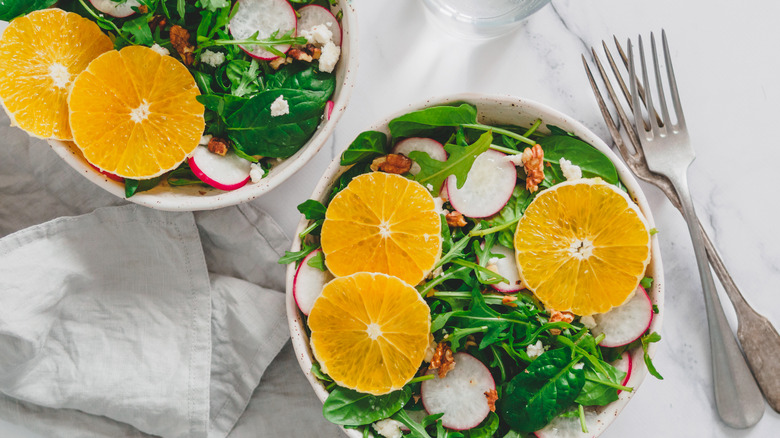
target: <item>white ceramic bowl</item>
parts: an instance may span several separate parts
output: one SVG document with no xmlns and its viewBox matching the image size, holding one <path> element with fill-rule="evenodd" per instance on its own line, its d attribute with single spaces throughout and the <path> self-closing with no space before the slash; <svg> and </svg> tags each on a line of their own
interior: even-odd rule
<svg viewBox="0 0 780 438">
<path fill-rule="evenodd" d="M 308 142 L 295 154 L 274 167 L 265 178 L 256 183 L 250 183 L 239 189 L 231 191 L 223 191 L 203 185 L 172 187 L 163 182 L 152 190 L 138 193 L 127 199 L 135 203 L 160 210 L 179 211 L 210 210 L 246 202 L 256 198 L 276 187 L 296 172 L 315 156 L 330 136 L 347 105 L 353 88 L 358 64 L 357 47 L 357 27 L 354 7 L 349 0 L 339 0 L 336 6 L 331 9 L 335 16 L 339 11 L 343 13 L 341 57 L 335 69 L 336 87 L 332 98 L 334 106 L 330 119 L 323 121 Z M 74 143 L 55 140 L 49 140 L 50 146 L 62 159 L 92 182 L 109 192 L 124 199 L 124 185 L 97 172 L 86 161 Z"/>
<path fill-rule="evenodd" d="M 473 94 L 460 94 L 426 101 L 406 108 L 367 128 L 390 134 L 387 125 L 390 120 L 403 114 L 430 106 L 461 101 L 476 105 L 480 122 L 488 124 L 509 124 L 529 126 L 538 118 L 542 119 L 543 125 L 552 124 L 575 134 L 607 155 L 615 164 L 621 180 L 646 217 L 651 228 L 655 226 L 647 200 L 636 180 L 627 168 L 601 139 L 576 120 L 542 104 L 510 96 L 489 96 Z M 329 393 L 311 372 L 313 358 L 303 320 L 293 297 L 292 288 L 295 266 L 290 264 L 287 271 L 286 306 L 292 341 L 299 364 L 320 400 L 324 401 Z M 661 312 L 653 317 L 650 331 L 660 331 L 663 312 L 663 273 L 657 236 L 652 236 L 651 260 L 647 271 L 654 279 L 652 290 L 648 291 L 652 301 Z M 597 410 L 594 415 L 587 415 L 589 436 L 595 437 L 601 434 L 628 402 L 633 393 L 622 391 L 618 400 Z M 338 156 L 328 168 L 310 198 L 322 201 L 326 198 L 330 187 L 336 179 L 346 168 L 340 166 Z M 626 386 L 637 388 L 648 373 L 643 358 L 642 348 L 632 351 L 633 369 Z M 345 429 L 347 436 L 358 438 L 362 436 L 358 431 Z M 309 224 L 303 217 L 296 232 L 296 236 Z M 297 237 L 291 250 L 299 251 L 301 242 Z M 649 344 L 649 355 L 654 355 L 655 344 Z M 539 128 L 542 133 L 547 129 Z"/>
</svg>

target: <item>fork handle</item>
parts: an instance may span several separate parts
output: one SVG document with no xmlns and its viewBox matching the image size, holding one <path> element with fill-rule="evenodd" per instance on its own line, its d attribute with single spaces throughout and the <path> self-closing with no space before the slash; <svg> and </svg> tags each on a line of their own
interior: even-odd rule
<svg viewBox="0 0 780 438">
<path fill-rule="evenodd" d="M 683 169 L 679 175 L 668 175 L 680 199 L 683 214 L 693 241 L 693 246 L 702 283 L 710 337 L 715 398 L 717 409 L 721 418 L 728 426 L 741 429 L 753 426 L 760 420 L 764 412 L 764 399 L 732 333 L 719 299 L 708 261 L 702 232 L 694 208 L 688 187 L 686 173 L 688 169 Z"/>
<path fill-rule="evenodd" d="M 699 222 L 700 229 L 710 262 L 734 307 L 737 315 L 738 327 L 737 335 L 748 363 L 761 389 L 769 404 L 776 412 L 780 412 L 780 335 L 768 319 L 756 312 L 746 301 L 740 292 L 736 284 L 728 272 L 717 250 L 704 229 Z"/>
</svg>

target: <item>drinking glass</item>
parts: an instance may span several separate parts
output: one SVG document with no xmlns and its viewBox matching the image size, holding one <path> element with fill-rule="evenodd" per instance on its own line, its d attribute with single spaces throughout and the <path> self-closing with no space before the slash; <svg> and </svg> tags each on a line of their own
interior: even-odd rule
<svg viewBox="0 0 780 438">
<path fill-rule="evenodd" d="M 427 9 L 436 21 L 440 23 L 446 30 L 459 36 L 478 39 L 486 39 L 496 37 L 507 33 L 517 28 L 520 22 L 550 2 L 550 0 L 422 0 Z"/>
</svg>

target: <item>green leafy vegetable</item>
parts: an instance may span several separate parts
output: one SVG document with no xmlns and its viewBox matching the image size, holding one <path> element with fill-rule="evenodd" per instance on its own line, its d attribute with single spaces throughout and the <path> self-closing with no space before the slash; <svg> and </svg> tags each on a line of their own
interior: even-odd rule
<svg viewBox="0 0 780 438">
<path fill-rule="evenodd" d="M 491 132 L 485 132 L 479 139 L 469 146 L 465 147 L 449 143 L 445 145 L 445 149 L 449 155 L 447 160 L 442 162 L 431 158 L 427 153 L 416 151 L 410 152 L 409 157 L 420 165 L 421 171 L 412 178 L 429 188 L 434 196 L 438 196 L 441 186 L 450 175 L 455 175 L 458 189 L 462 187 L 477 156 L 484 152 L 489 148 L 492 141 L 492 136 Z"/>
<path fill-rule="evenodd" d="M 376 396 L 340 387 L 336 387 L 329 395 L 323 405 L 323 414 L 325 418 L 335 424 L 342 425 L 352 425 L 356 426 L 368 424 L 389 417 L 399 411 L 410 400 L 412 393 L 408 386 L 401 389 L 382 396 Z"/>
<path fill-rule="evenodd" d="M 55 4 L 58 0 L 0 0 L 0 20 L 5 21 L 10 21 L 18 17 L 37 10 L 48 8 Z"/>
<path fill-rule="evenodd" d="M 141 180 L 137 180 L 125 178 L 125 197 L 129 198 L 135 194 L 140 192 L 147 191 L 152 189 L 158 185 L 162 177 L 156 177 L 154 178 Z"/>
<path fill-rule="evenodd" d="M 618 370 L 610 364 L 602 361 L 598 361 L 600 366 L 597 368 L 590 362 L 586 363 L 584 369 L 586 381 L 580 394 L 575 401 L 577 403 L 581 405 L 588 406 L 596 405 L 603 406 L 618 399 L 618 390 L 617 386 L 622 386 L 622 381 L 625 377 L 626 373 Z"/>
<path fill-rule="evenodd" d="M 664 379 L 662 375 L 658 372 L 653 363 L 648 353 L 649 344 L 661 341 L 661 335 L 655 332 L 652 332 L 641 337 L 640 339 L 644 354 L 643 358 L 649 373 L 653 376 L 660 380 Z"/>
<path fill-rule="evenodd" d="M 366 131 L 359 134 L 341 155 L 341 165 L 345 166 L 373 158 L 386 153 L 387 135 L 377 131 Z"/>
<path fill-rule="evenodd" d="M 465 103 L 458 106 L 437 106 L 409 113 L 399 117 L 390 121 L 388 126 L 392 137 L 396 139 L 404 137 L 423 136 L 431 135 L 437 132 L 441 132 L 441 128 L 452 128 L 457 127 L 463 124 L 476 123 L 476 107 Z"/>
<path fill-rule="evenodd" d="M 580 167 L 582 171 L 583 177 L 599 177 L 611 184 L 616 184 L 618 180 L 617 170 L 609 158 L 590 144 L 569 135 L 553 135 L 545 137 L 541 137 L 538 141 L 544 152 L 544 161 L 550 163 L 550 167 L 545 167 L 545 177 L 549 185 L 565 181 L 559 162 L 562 157 Z M 549 181 L 550 175 L 554 181 Z"/>
<path fill-rule="evenodd" d="M 309 199 L 298 205 L 297 208 L 300 213 L 303 214 L 306 219 L 311 220 L 319 220 L 325 218 L 326 208 L 321 202 L 314 200 Z"/>
</svg>

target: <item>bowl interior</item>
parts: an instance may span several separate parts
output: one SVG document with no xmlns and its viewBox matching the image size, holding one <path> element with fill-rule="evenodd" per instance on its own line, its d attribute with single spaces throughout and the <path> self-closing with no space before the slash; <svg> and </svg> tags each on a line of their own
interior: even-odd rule
<svg viewBox="0 0 780 438">
<path fill-rule="evenodd" d="M 489 96 L 473 94 L 461 94 L 435 99 L 430 99 L 403 109 L 368 128 L 389 134 L 388 123 L 392 119 L 408 112 L 435 105 L 457 102 L 466 102 L 476 105 L 479 121 L 489 124 L 512 124 L 529 127 L 538 117 L 542 119 L 544 125 L 551 124 L 573 133 L 606 154 L 616 166 L 620 178 L 647 219 L 650 227 L 655 226 L 647 201 L 638 183 L 626 167 L 601 139 L 576 120 L 542 104 L 510 96 Z M 286 304 L 292 341 L 300 366 L 320 400 L 324 401 L 329 393 L 311 372 L 313 360 L 304 321 L 293 298 L 292 289 L 295 267 L 292 263 L 287 270 Z M 648 292 L 654 305 L 660 310 L 651 323 L 650 331 L 659 331 L 662 322 L 663 306 L 663 272 L 657 238 L 654 234 L 652 238 L 651 260 L 647 271 L 654 279 L 652 288 Z M 590 436 L 598 436 L 615 418 L 632 396 L 632 392 L 622 391 L 617 401 L 596 410 L 586 417 Z M 331 186 L 339 175 L 347 169 L 340 165 L 338 156 L 328 168 L 310 198 L 324 201 Z M 637 388 L 647 374 L 642 349 L 631 351 L 633 367 L 627 386 Z M 358 438 L 362 436 L 357 430 L 343 429 L 348 436 Z M 308 226 L 308 221 L 302 218 L 295 236 Z M 296 251 L 300 249 L 301 240 L 296 237 L 292 250 Z M 648 353 L 652 356 L 655 350 L 655 344 L 650 344 Z"/>
<path fill-rule="evenodd" d="M 330 9 L 335 14 L 342 13 L 342 54 L 335 70 L 336 86 L 333 97 L 334 107 L 330 118 L 322 121 L 316 132 L 300 150 L 274 167 L 265 178 L 256 183 L 251 182 L 239 189 L 227 192 L 203 185 L 172 187 L 163 182 L 152 190 L 138 193 L 128 199 L 134 203 L 161 210 L 177 211 L 210 210 L 246 202 L 256 198 L 276 187 L 306 164 L 321 149 L 332 133 L 338 121 L 345 110 L 354 86 L 357 63 L 357 30 L 355 9 L 348 0 L 338 0 L 337 4 Z M 56 140 L 48 140 L 52 149 L 66 162 L 89 180 L 114 195 L 124 198 L 124 185 L 96 172 L 87 162 L 79 150 L 73 143 Z"/>
</svg>

